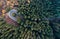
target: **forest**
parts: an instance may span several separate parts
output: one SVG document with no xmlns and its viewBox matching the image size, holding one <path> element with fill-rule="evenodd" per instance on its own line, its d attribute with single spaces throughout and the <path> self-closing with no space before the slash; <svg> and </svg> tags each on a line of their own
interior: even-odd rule
<svg viewBox="0 0 60 39">
<path fill-rule="evenodd" d="M 0 39 L 60 39 L 60 4 L 59 6 L 60 2 L 59 0 L 18 0 L 18 4 L 19 3 L 16 9 L 17 9 L 18 12 L 17 13 L 20 18 L 17 19 L 17 23 L 20 25 L 16 26 L 12 25 L 5 22 L 4 17 L 1 17 L 0 20 Z M 9 8 L 7 10 L 8 13 L 8 10 L 12 10 Z M 6 6 L 6 8 L 7 8 L 7 7 Z"/>
</svg>

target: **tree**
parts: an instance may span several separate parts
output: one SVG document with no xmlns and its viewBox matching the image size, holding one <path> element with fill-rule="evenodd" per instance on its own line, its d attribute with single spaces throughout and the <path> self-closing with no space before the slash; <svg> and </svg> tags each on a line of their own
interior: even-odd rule
<svg viewBox="0 0 60 39">
<path fill-rule="evenodd" d="M 38 38 L 45 39 L 46 38 L 46 39 L 54 39 L 54 36 L 53 36 L 53 31 L 50 25 L 49 25 L 49 21 L 48 18 L 53 18 L 53 17 L 57 17 L 57 13 L 55 12 L 56 10 L 55 9 L 56 7 L 54 6 L 54 3 L 52 2 L 52 0 L 51 1 L 46 1 L 46 0 L 30 0 L 30 3 L 28 3 L 28 1 L 25 0 L 19 0 L 19 3 L 20 4 L 18 9 L 18 13 L 24 17 L 25 20 L 20 22 L 20 25 L 22 23 L 22 26 L 26 27 L 26 28 L 30 29 L 32 31 L 32 33 L 35 33 L 35 35 L 34 36 L 36 37 L 36 39 Z M 39 33 L 40 35 L 38 35 Z M 38 33 L 36 34 L 36 33 Z M 52 6 L 53 5 L 53 6 Z M 37 35 L 37 36 L 36 36 Z M 37 37 L 38 36 L 38 37 Z"/>
</svg>

